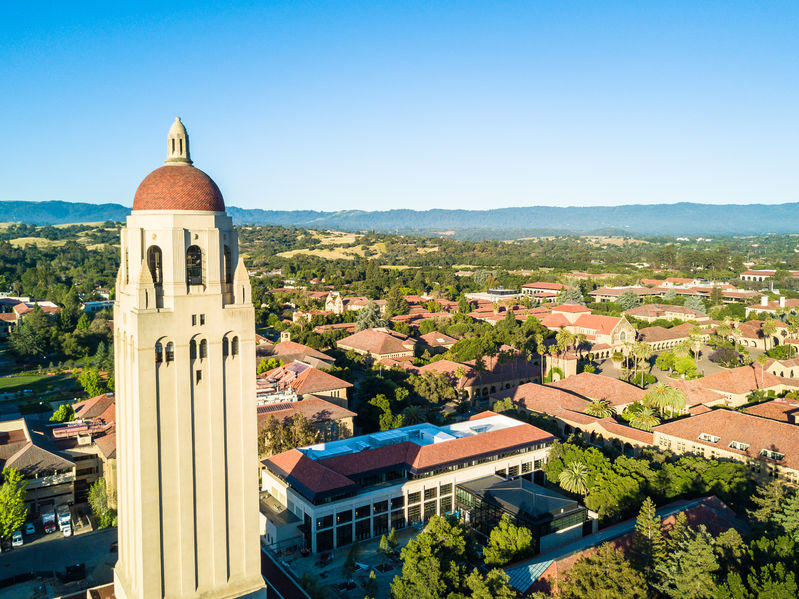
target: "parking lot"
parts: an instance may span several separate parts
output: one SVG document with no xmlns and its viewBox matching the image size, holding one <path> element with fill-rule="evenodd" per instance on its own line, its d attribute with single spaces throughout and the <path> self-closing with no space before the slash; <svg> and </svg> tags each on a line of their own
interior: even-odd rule
<svg viewBox="0 0 799 599">
<path fill-rule="evenodd" d="M 51 574 L 39 581 L 38 585 L 45 584 L 62 592 L 76 590 L 110 582 L 113 578 L 112 568 L 117 558 L 117 554 L 111 551 L 111 544 L 117 540 L 117 532 L 115 528 L 110 528 L 65 538 L 59 532 L 39 538 L 32 542 L 0 554 L 0 580 L 29 572 L 40 573 L 63 572 L 68 566 L 83 562 L 86 566 L 87 577 L 85 581 L 64 586 L 53 579 Z M 30 590 L 34 585 L 25 583 L 0 590 L 0 599 L 35 596 Z"/>
</svg>

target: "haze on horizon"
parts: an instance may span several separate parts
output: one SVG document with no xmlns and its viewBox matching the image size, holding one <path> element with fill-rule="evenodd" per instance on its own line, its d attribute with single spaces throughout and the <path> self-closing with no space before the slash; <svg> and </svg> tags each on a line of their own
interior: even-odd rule
<svg viewBox="0 0 799 599">
<path fill-rule="evenodd" d="M 177 114 L 189 129 L 194 165 L 209 173 L 224 192 L 227 205 L 262 209 L 363 210 L 450 208 L 478 209 L 532 205 L 604 205 L 688 202 L 725 203 L 779 203 L 799 201 L 799 126 L 798 5 L 792 3 L 374 2 L 296 2 L 238 3 L 61 5 L 37 10 L 7 5 L 0 27 L 1 97 L 0 200 L 62 200 L 130 204 L 139 181 L 164 160 L 166 132 Z"/>
</svg>

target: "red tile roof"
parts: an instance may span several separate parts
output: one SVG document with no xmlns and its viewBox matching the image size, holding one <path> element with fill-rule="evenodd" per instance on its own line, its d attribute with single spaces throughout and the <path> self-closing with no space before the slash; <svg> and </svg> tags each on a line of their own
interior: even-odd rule
<svg viewBox="0 0 799 599">
<path fill-rule="evenodd" d="M 313 422 L 320 422 L 328 420 L 337 420 L 349 417 L 355 417 L 356 413 L 316 396 L 308 396 L 301 400 L 294 402 L 282 402 L 257 406 L 257 417 L 260 425 L 271 417 L 276 418 L 280 423 L 284 423 L 292 418 L 296 414 L 301 413 L 309 420 Z"/>
<path fill-rule="evenodd" d="M 415 344 L 415 340 L 399 333 L 381 328 L 365 329 L 338 341 L 337 345 L 344 348 L 351 348 L 377 355 L 384 355 L 412 351 Z"/>
<path fill-rule="evenodd" d="M 773 420 L 792 423 L 796 424 L 799 420 L 799 401 L 783 398 L 779 398 L 774 400 L 748 407 L 745 411 L 750 414 Z"/>
<path fill-rule="evenodd" d="M 192 166 L 186 165 L 173 166 L 165 165 L 151 172 L 140 184 L 135 194 L 132 210 L 180 210 L 225 211 L 225 207 L 223 197 L 218 187 L 212 179 L 202 171 Z"/>
<path fill-rule="evenodd" d="M 584 372 L 550 384 L 549 386 L 574 393 L 590 400 L 605 400 L 614 406 L 629 404 L 642 399 L 646 391 L 623 381 L 613 378 Z"/>
<path fill-rule="evenodd" d="M 758 366 L 752 365 L 725 370 L 695 380 L 704 388 L 736 395 L 745 394 L 757 389 L 766 389 L 781 385 L 799 388 L 799 381 L 787 378 L 778 377 L 764 370 L 762 372 Z"/>
<path fill-rule="evenodd" d="M 352 384 L 337 377 L 301 362 L 294 361 L 290 364 L 278 367 L 258 377 L 261 379 L 266 379 L 276 383 L 278 387 L 290 387 L 299 395 L 318 393 L 332 390 L 352 387 Z"/>
<path fill-rule="evenodd" d="M 658 434 L 670 435 L 701 445 L 759 459 L 761 450 L 768 449 L 785 454 L 784 458 L 776 463 L 792 469 L 799 469 L 799 428 L 793 425 L 727 409 L 716 409 L 709 412 L 659 425 L 653 429 L 657 439 Z M 698 437 L 703 433 L 720 437 L 716 443 L 702 440 Z M 744 451 L 728 446 L 734 441 L 750 445 L 748 449 Z"/>
</svg>

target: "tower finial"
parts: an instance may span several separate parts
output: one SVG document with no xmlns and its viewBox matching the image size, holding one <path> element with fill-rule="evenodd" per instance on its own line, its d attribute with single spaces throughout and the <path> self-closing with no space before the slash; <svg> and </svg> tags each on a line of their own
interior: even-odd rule
<svg viewBox="0 0 799 599">
<path fill-rule="evenodd" d="M 168 135 L 168 155 L 165 163 L 169 165 L 192 165 L 189 149 L 189 136 L 184 126 L 179 117 L 176 117 L 175 121 L 170 128 Z"/>
</svg>

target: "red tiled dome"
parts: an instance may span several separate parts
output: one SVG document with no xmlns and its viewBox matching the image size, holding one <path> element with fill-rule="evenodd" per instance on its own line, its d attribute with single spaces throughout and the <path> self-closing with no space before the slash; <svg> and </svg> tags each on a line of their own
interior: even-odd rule
<svg viewBox="0 0 799 599">
<path fill-rule="evenodd" d="M 223 197 L 218 187 L 212 179 L 202 171 L 192 166 L 186 165 L 160 167 L 152 172 L 141 182 L 134 197 L 133 210 L 179 210 L 224 211 L 225 207 Z"/>
</svg>

